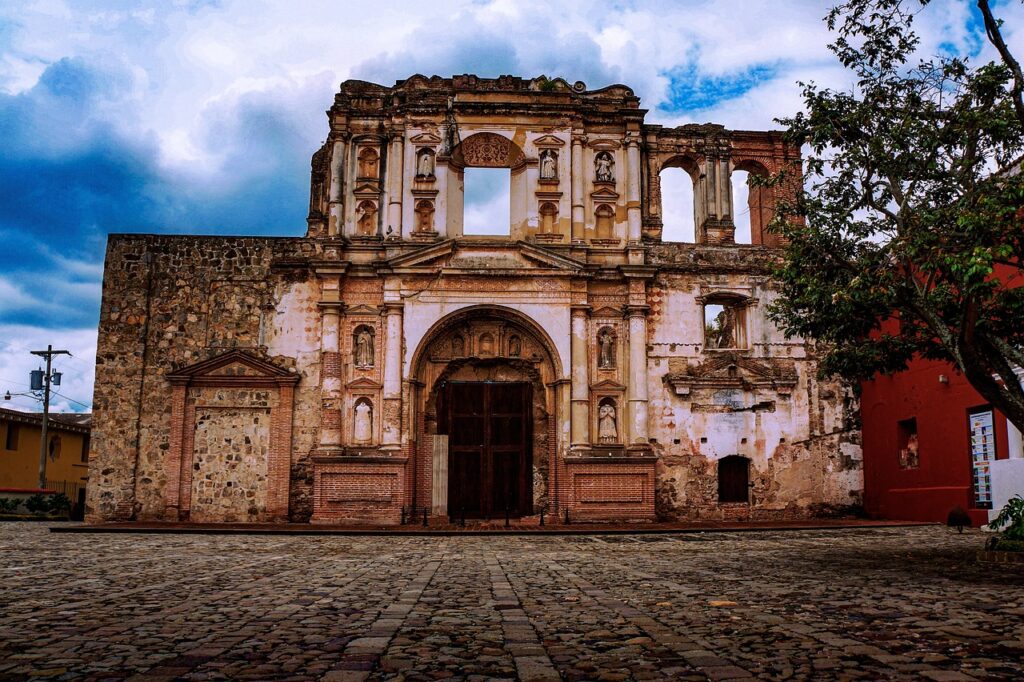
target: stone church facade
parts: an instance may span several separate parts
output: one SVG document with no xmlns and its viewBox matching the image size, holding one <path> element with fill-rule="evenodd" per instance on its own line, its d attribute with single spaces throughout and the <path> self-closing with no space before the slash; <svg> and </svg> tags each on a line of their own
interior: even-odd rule
<svg viewBox="0 0 1024 682">
<path fill-rule="evenodd" d="M 428 519 L 530 517 L 542 512 L 581 521 L 648 521 L 658 519 L 791 518 L 846 511 L 860 506 L 862 474 L 852 398 L 839 383 L 817 380 L 813 343 L 786 339 L 765 315 L 776 294 L 769 271 L 778 254 L 777 237 L 764 228 L 782 189 L 750 187 L 751 244 L 735 245 L 730 173 L 770 174 L 800 164 L 799 151 L 774 132 L 730 131 L 712 124 L 668 128 L 648 124 L 635 93 L 621 84 L 594 90 L 558 79 L 412 77 L 388 87 L 355 80 L 343 83 L 330 110 L 327 142 L 313 155 L 307 233 L 301 238 L 112 235 L 108 244 L 98 348 L 88 519 L 223 522 L 397 523 L 408 513 Z M 463 229 L 465 172 L 478 167 L 509 169 L 510 221 L 505 236 L 465 236 Z M 682 167 L 694 181 L 696 243 L 663 243 L 660 172 Z"/>
</svg>

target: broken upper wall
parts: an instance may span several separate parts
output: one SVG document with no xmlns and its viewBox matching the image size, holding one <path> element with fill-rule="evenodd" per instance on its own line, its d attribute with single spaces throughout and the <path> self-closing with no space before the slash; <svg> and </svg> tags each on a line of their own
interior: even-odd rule
<svg viewBox="0 0 1024 682">
<path fill-rule="evenodd" d="M 444 78 L 417 75 L 388 87 L 354 79 L 343 83 L 328 114 L 331 129 L 326 143 L 313 157 L 308 236 L 339 237 L 370 243 L 387 239 L 426 241 L 463 236 L 464 181 L 466 168 L 508 168 L 510 173 L 510 212 L 507 237 L 547 244 L 586 244 L 610 249 L 662 239 L 661 173 L 665 168 L 682 167 L 694 182 L 695 242 L 714 244 L 733 244 L 735 231 L 731 176 L 735 170 L 768 176 L 790 166 L 799 171 L 800 151 L 776 132 L 733 131 L 711 124 L 667 128 L 642 124 L 646 113 L 632 90 L 620 84 L 589 91 L 583 83 L 541 77 L 530 79 L 507 76 L 492 79 L 466 75 Z M 778 245 L 765 229 L 784 186 L 769 188 L 751 187 L 749 203 L 753 244 Z"/>
<path fill-rule="evenodd" d="M 785 140 L 783 133 L 776 131 L 730 131 L 719 125 L 708 123 L 667 128 L 657 125 L 644 125 L 644 235 L 648 240 L 661 241 L 664 224 L 661 175 L 666 168 L 682 168 L 693 182 L 693 201 L 695 241 L 702 244 L 735 244 L 735 216 L 749 210 L 751 245 L 781 246 L 781 237 L 768 230 L 777 202 L 794 191 L 801 176 L 801 159 L 799 147 Z M 732 173 L 743 170 L 753 176 L 772 177 L 785 170 L 790 172 L 788 180 L 769 187 L 749 183 L 747 207 L 735 206 L 732 189 Z"/>
</svg>

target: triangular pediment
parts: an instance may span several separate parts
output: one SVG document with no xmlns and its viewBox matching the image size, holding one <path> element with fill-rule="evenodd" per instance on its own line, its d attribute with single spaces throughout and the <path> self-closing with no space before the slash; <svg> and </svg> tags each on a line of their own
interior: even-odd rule
<svg viewBox="0 0 1024 682">
<path fill-rule="evenodd" d="M 360 304 L 345 308 L 346 315 L 378 315 L 380 311 L 376 307 L 365 304 Z"/>
<path fill-rule="evenodd" d="M 372 391 L 382 388 L 382 384 L 366 377 L 362 377 L 346 383 L 346 388 L 351 390 Z"/>
<path fill-rule="evenodd" d="M 264 358 L 243 350 L 234 349 L 200 362 L 182 368 L 166 375 L 169 380 L 187 381 L 202 377 L 214 377 L 227 378 L 231 377 L 248 378 L 272 378 L 285 377 L 299 379 L 296 375 L 287 369 L 283 368 Z"/>
<path fill-rule="evenodd" d="M 591 385 L 591 389 L 599 391 L 624 391 L 627 386 L 609 379 L 606 379 Z"/>
<path fill-rule="evenodd" d="M 356 196 L 379 196 L 380 192 L 379 186 L 375 183 L 369 182 L 362 182 L 354 187 L 353 194 Z"/>
<path fill-rule="evenodd" d="M 773 388 L 782 392 L 786 392 L 797 384 L 797 375 L 791 368 L 779 367 L 750 358 L 736 352 L 724 352 L 710 357 L 701 364 L 687 367 L 685 371 L 667 374 L 663 378 L 664 382 L 673 386 L 677 394 L 685 395 L 693 388 Z"/>
<path fill-rule="evenodd" d="M 410 142 L 419 145 L 434 145 L 438 144 L 442 141 L 441 138 L 434 134 L 429 132 L 424 132 L 410 138 Z"/>
<path fill-rule="evenodd" d="M 620 318 L 624 315 L 622 309 L 607 306 L 603 306 L 593 311 L 591 315 L 592 318 Z"/>
<path fill-rule="evenodd" d="M 511 269 L 541 269 L 577 273 L 586 266 L 579 261 L 523 241 L 511 242 L 480 242 L 458 243 L 454 240 L 448 240 L 389 260 L 386 264 L 393 270 L 423 268 L 442 268 L 448 271 Z"/>
<path fill-rule="evenodd" d="M 600 201 L 613 202 L 619 198 L 619 194 L 608 188 L 601 188 L 591 193 L 591 198 L 596 201 Z"/>
<path fill-rule="evenodd" d="M 534 145 L 538 147 L 560 147 L 565 145 L 565 141 L 552 135 L 545 135 L 534 140 Z"/>
</svg>

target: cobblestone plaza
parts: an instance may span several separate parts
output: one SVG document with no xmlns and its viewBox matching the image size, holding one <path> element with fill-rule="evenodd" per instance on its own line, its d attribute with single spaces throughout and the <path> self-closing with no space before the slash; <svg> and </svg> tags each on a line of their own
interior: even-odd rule
<svg viewBox="0 0 1024 682">
<path fill-rule="evenodd" d="M 379 537 L 214 535 L 52 534 L 40 523 L 0 523 L 0 678 L 87 679 L 465 679 L 584 680 L 669 679 L 1022 679 L 1024 670 L 1024 576 L 1019 567 L 979 563 L 974 556 L 984 536 L 937 527 L 606 536 Z"/>
</svg>

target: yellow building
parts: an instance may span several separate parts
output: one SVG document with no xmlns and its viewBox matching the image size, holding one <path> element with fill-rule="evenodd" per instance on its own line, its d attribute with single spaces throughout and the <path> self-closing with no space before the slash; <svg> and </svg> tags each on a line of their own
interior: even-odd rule
<svg viewBox="0 0 1024 682">
<path fill-rule="evenodd" d="M 68 495 L 76 512 L 84 508 L 85 486 L 87 478 L 91 422 L 91 414 L 50 414 L 48 426 L 48 455 L 46 469 L 46 489 Z M 0 494 L 38 490 L 39 451 L 42 422 L 42 413 L 28 413 L 0 408 Z"/>
</svg>

